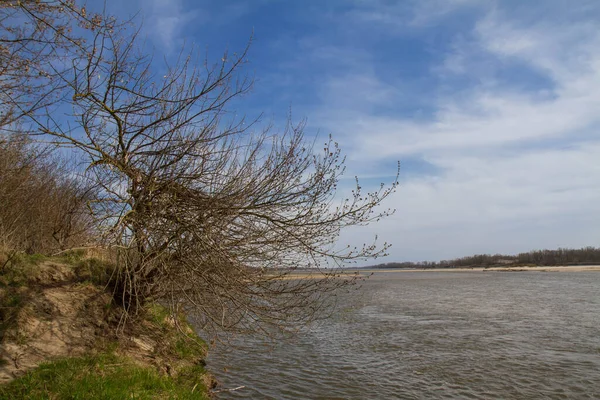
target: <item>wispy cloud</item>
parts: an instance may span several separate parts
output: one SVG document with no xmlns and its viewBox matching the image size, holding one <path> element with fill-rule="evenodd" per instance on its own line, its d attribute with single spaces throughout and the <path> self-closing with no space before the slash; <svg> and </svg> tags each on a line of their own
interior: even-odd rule
<svg viewBox="0 0 600 400">
<path fill-rule="evenodd" d="M 202 14 L 196 9 L 189 7 L 184 7 L 183 0 L 151 0 L 142 4 L 145 9 L 143 15 L 147 18 L 143 26 L 155 44 L 159 46 L 162 52 L 169 53 L 174 50 L 179 50 L 183 42 L 182 33 L 187 24 L 194 20 L 197 24 L 203 22 Z"/>
<path fill-rule="evenodd" d="M 333 130 L 341 130 L 351 144 L 351 158 L 359 165 L 372 165 L 379 161 L 423 156 L 438 168 L 439 173 L 426 177 L 420 175 L 406 179 L 392 201 L 398 211 L 395 217 L 372 230 L 398 244 L 391 254 L 396 259 L 453 257 L 465 252 L 504 251 L 512 252 L 537 247 L 593 245 L 600 234 L 598 206 L 600 198 L 600 119 L 600 57 L 597 52 L 600 36 L 594 28 L 596 20 L 583 18 L 576 24 L 538 18 L 533 22 L 490 5 L 470 29 L 458 32 L 450 48 L 438 64 L 431 65 L 432 78 L 440 81 L 435 97 L 428 99 L 435 111 L 426 119 L 394 113 L 379 115 L 370 111 L 379 104 L 380 98 L 367 96 L 371 91 L 392 94 L 385 99 L 393 102 L 393 94 L 398 92 L 390 81 L 375 77 L 368 81 L 346 77 L 344 85 L 324 85 L 335 92 L 322 98 L 349 98 L 357 87 L 357 93 L 366 93 L 356 106 L 345 102 L 343 108 L 331 107 L 318 116 Z M 520 87 L 518 74 L 538 75 L 543 84 Z M 426 18 L 441 17 L 451 11 L 440 10 Z M 354 234 L 355 241 L 372 231 L 368 229 Z M 454 2 L 454 6 L 472 6 L 472 2 Z M 418 100 L 422 94 L 413 91 Z M 420 7 L 417 13 L 427 13 Z M 376 165 L 381 170 L 383 162 Z"/>
<path fill-rule="evenodd" d="M 436 24 L 442 19 L 452 15 L 457 12 L 487 6 L 493 4 L 492 0 L 414 0 L 395 2 L 380 0 L 355 0 L 353 3 L 354 7 L 347 12 L 346 16 L 351 18 L 353 21 L 371 24 L 373 28 L 378 28 L 384 30 L 389 33 L 394 33 L 398 31 L 406 31 L 409 29 L 429 27 Z"/>
</svg>

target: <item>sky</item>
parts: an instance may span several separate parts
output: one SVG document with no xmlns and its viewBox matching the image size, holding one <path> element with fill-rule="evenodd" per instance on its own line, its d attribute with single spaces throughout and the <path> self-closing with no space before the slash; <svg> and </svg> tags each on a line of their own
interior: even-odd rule
<svg viewBox="0 0 600 400">
<path fill-rule="evenodd" d="M 276 1 L 108 0 L 108 11 L 124 19 L 133 15 L 143 22 L 142 32 L 157 55 L 173 58 L 183 46 L 196 45 L 216 60 L 226 51 L 239 53 L 252 38 L 246 71 L 256 80 L 252 92 L 235 105 L 237 112 L 262 118 L 282 127 L 290 113 L 295 121 L 307 118 L 306 135 L 326 139 L 330 133 L 348 156 L 348 185 L 357 174 L 365 187 L 393 180 L 398 159 L 401 163 L 400 187 L 384 206 L 396 209 L 395 215 L 381 222 L 343 233 L 342 241 L 354 244 L 371 241 L 374 236 L 393 245 L 385 262 L 447 259 L 481 253 L 516 253 L 533 249 L 600 245 L 600 13 L 598 0 L 493 1 L 489 0 L 330 0 Z"/>
</svg>

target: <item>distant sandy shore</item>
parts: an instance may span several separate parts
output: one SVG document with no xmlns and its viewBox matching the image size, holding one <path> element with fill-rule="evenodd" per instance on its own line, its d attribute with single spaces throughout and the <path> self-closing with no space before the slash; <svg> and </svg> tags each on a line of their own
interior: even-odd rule
<svg viewBox="0 0 600 400">
<path fill-rule="evenodd" d="M 583 266 L 548 266 L 526 267 L 495 267 L 485 268 L 481 267 L 471 268 L 440 268 L 402 269 L 375 269 L 361 270 L 362 273 L 367 272 L 491 272 L 523 272 L 527 271 L 540 272 L 577 272 L 600 271 L 600 265 L 587 265 Z"/>
<path fill-rule="evenodd" d="M 447 272 L 452 273 L 457 272 L 566 272 L 581 272 L 596 271 L 600 272 L 600 265 L 588 265 L 584 266 L 549 266 L 527 267 L 495 267 L 485 268 L 481 267 L 467 268 L 431 268 L 409 269 L 366 269 L 348 270 L 342 273 L 336 274 L 343 278 L 349 279 L 358 275 L 364 276 L 373 273 L 392 273 L 415 272 Z M 274 275 L 270 277 L 277 280 L 315 279 L 321 279 L 331 276 L 316 271 L 314 272 L 294 272 L 284 275 Z"/>
<path fill-rule="evenodd" d="M 316 279 L 331 278 L 333 274 L 325 274 L 321 272 L 307 273 L 300 272 L 298 273 L 291 273 L 284 275 L 275 275 L 269 277 L 278 280 L 285 280 L 308 279 Z M 350 271 L 340 272 L 333 275 L 347 279 L 363 275 L 370 274 L 371 270 L 366 271 L 359 270 L 355 271 Z M 372 270 L 375 271 L 383 271 L 381 270 Z"/>
</svg>

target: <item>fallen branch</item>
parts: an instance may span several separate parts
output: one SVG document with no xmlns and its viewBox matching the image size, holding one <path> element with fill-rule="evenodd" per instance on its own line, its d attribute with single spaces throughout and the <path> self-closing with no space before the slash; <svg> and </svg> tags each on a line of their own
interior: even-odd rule
<svg viewBox="0 0 600 400">
<path fill-rule="evenodd" d="M 215 393 L 224 392 L 229 392 L 234 391 L 245 388 L 245 386 L 239 386 L 239 387 L 227 389 L 222 389 L 214 391 L 211 392 Z"/>
</svg>

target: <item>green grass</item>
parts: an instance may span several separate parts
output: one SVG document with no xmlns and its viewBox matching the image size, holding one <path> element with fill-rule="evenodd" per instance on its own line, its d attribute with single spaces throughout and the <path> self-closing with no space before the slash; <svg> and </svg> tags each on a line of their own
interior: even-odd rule
<svg viewBox="0 0 600 400">
<path fill-rule="evenodd" d="M 205 353 L 205 348 L 199 343 L 201 343 L 199 338 L 180 337 L 184 335 L 180 335 L 176 340 L 173 346 L 174 352 L 180 357 L 184 359 L 198 359 L 203 357 Z"/>
<path fill-rule="evenodd" d="M 63 265 L 72 270 L 74 274 L 74 279 L 81 281 L 103 286 L 108 284 L 114 277 L 115 266 L 112 263 L 94 258 L 85 257 L 85 253 L 80 250 L 74 250 L 62 254 L 58 256 L 49 257 L 41 254 L 33 254 L 31 255 L 23 253 L 7 254 L 0 254 L 0 287 L 14 286 L 12 287 L 26 286 L 39 279 L 40 273 L 40 264 L 47 262 Z"/>
<path fill-rule="evenodd" d="M 36 276 L 37 269 L 36 267 L 42 262 L 48 259 L 46 256 L 39 254 L 34 254 L 30 255 L 23 253 L 14 253 L 16 254 L 6 255 L 3 257 L 7 260 L 2 262 L 3 269 L 0 272 L 0 286 L 21 286 L 27 283 L 28 280 Z"/>
<path fill-rule="evenodd" d="M 97 355 L 78 358 L 70 358 L 42 364 L 27 374 L 7 384 L 0 387 L 0 399 L 190 399 L 207 399 L 205 387 L 202 380 L 203 367 L 199 365 L 186 368 L 175 377 L 164 376 L 157 373 L 154 369 L 137 366 L 128 360 L 110 353 L 104 353 Z"/>
<path fill-rule="evenodd" d="M 0 340 L 4 338 L 5 331 L 12 325 L 17 314 L 24 303 L 23 299 L 24 295 L 18 288 L 10 287 L 5 287 L 0 289 Z"/>
<path fill-rule="evenodd" d="M 163 328 L 169 328 L 165 321 L 171 314 L 168 308 L 157 303 L 151 303 L 146 308 L 147 314 L 147 318 L 152 322 L 157 325 Z"/>
<path fill-rule="evenodd" d="M 188 323 L 183 314 L 177 315 L 177 322 L 180 328 L 175 328 L 166 322 L 171 313 L 169 309 L 157 303 L 153 303 L 146 308 L 147 312 L 147 319 L 153 323 L 157 329 L 162 330 L 162 334 L 170 342 L 170 352 L 185 360 L 193 361 L 204 358 L 206 351 L 206 343 L 199 337 L 195 334 L 193 329 Z"/>
<path fill-rule="evenodd" d="M 52 258 L 57 259 L 59 259 L 65 263 L 68 264 L 74 264 L 84 259 L 85 259 L 86 254 L 85 250 L 79 249 L 77 250 L 71 250 L 64 252 L 59 255 L 55 257 Z"/>
<path fill-rule="evenodd" d="M 78 279 L 81 280 L 90 282 L 96 285 L 107 285 L 115 277 L 114 274 L 115 267 L 113 264 L 94 258 L 88 258 L 71 262 L 74 267 L 74 271 Z"/>
</svg>

